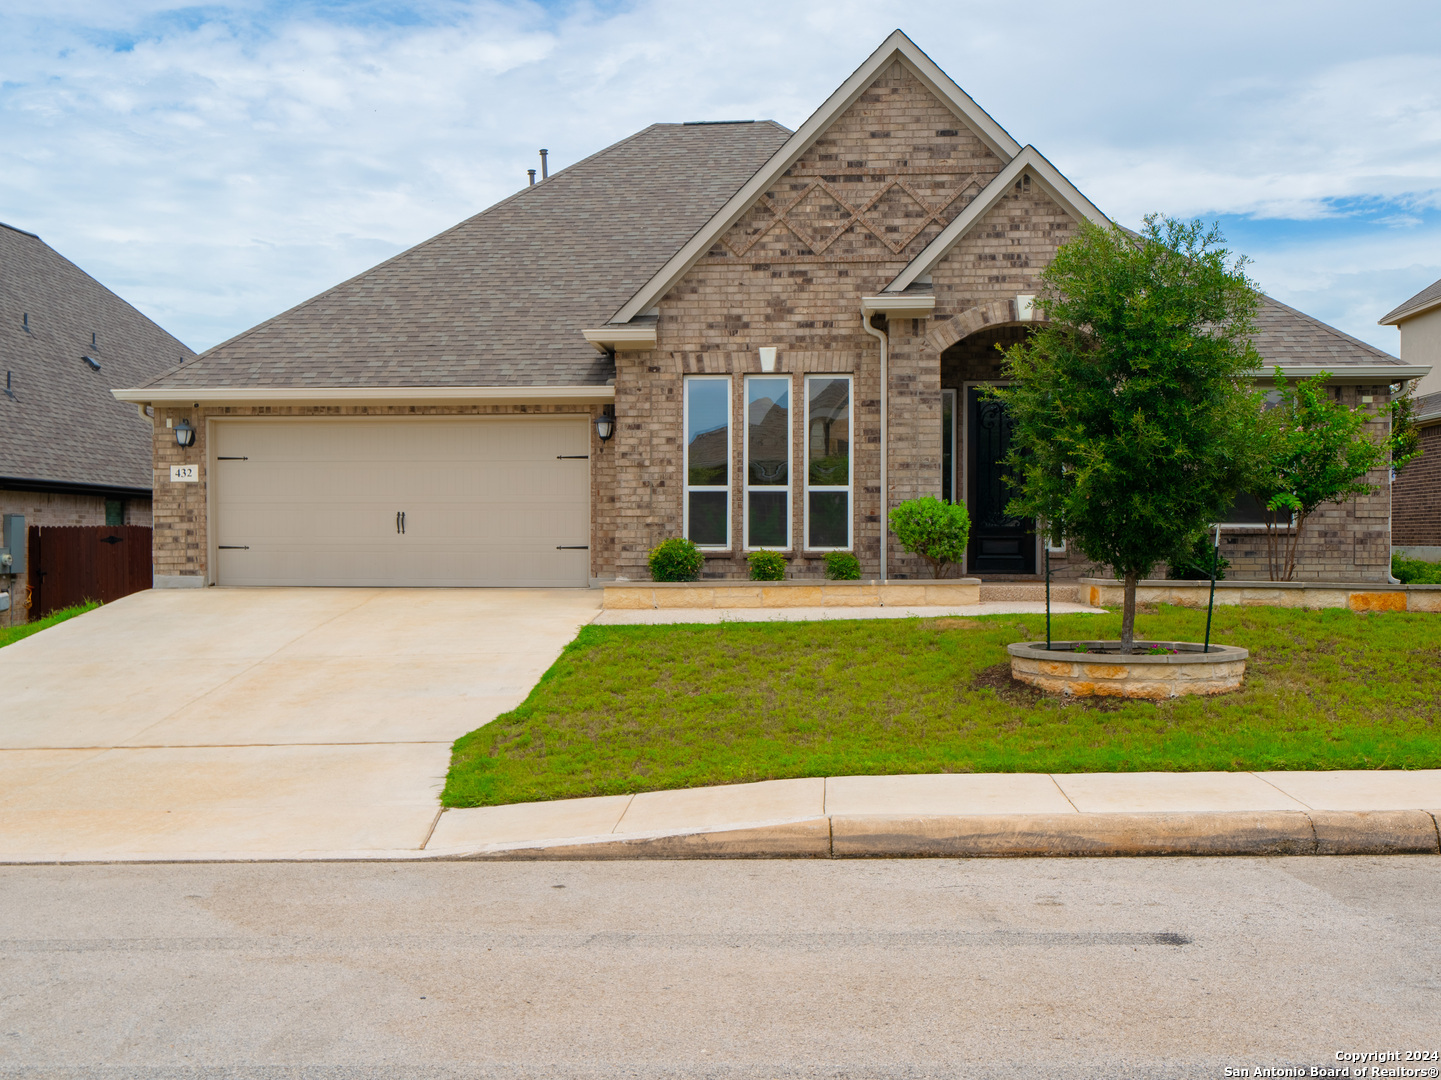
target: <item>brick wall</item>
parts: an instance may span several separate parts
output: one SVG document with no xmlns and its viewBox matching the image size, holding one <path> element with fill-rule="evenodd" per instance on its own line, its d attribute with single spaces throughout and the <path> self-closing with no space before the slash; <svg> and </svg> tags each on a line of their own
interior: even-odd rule
<svg viewBox="0 0 1441 1080">
<path fill-rule="evenodd" d="M 207 476 L 206 420 L 214 418 L 310 416 L 337 417 L 537 415 L 598 415 L 602 407 L 568 404 L 430 406 L 226 407 L 179 409 L 157 407 L 155 420 L 154 573 L 158 576 L 206 577 L 208 568 Z M 614 440 L 603 446 L 591 427 L 592 576 L 596 576 L 595 563 L 604 548 L 595 521 L 602 520 L 614 501 Z M 184 417 L 197 429 L 193 447 L 179 448 L 166 421 L 177 422 Z M 169 468 L 171 464 L 197 464 L 200 478 L 196 483 L 170 483 Z"/>
<path fill-rule="evenodd" d="M 1392 544 L 1397 547 L 1412 546 L 1441 546 L 1441 424 L 1433 424 L 1421 430 L 1422 456 L 1412 461 L 1397 479 L 1392 489 L 1394 505 L 1392 523 Z"/>
</svg>

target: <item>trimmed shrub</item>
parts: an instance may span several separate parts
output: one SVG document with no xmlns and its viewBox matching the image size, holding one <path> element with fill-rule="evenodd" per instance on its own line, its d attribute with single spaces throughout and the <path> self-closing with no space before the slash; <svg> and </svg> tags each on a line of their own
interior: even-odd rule
<svg viewBox="0 0 1441 1080">
<path fill-rule="evenodd" d="M 778 551 L 760 550 L 749 553 L 749 579 L 759 581 L 777 581 L 784 580 L 787 566 L 787 562 Z"/>
<path fill-rule="evenodd" d="M 948 503 L 930 496 L 904 501 L 891 511 L 889 517 L 890 527 L 906 551 L 918 555 L 929 564 L 936 579 L 951 576 L 951 571 L 962 562 L 969 537 L 970 521 L 965 505 L 957 503 Z"/>
<path fill-rule="evenodd" d="M 1214 549 L 1214 535 L 1208 532 L 1195 540 L 1169 563 L 1170 579 L 1175 580 L 1210 580 Z M 1216 580 L 1225 580 L 1225 572 L 1232 564 L 1222 555 L 1217 563 Z"/>
<path fill-rule="evenodd" d="M 660 582 L 687 582 L 697 580 L 704 562 L 704 557 L 692 541 L 684 538 L 672 538 L 663 541 L 649 553 L 648 561 L 653 580 Z"/>
<path fill-rule="evenodd" d="M 1441 563 L 1406 558 L 1400 552 L 1392 555 L 1392 575 L 1404 584 L 1441 584 Z"/>
<path fill-rule="evenodd" d="M 856 555 L 850 552 L 840 551 L 833 551 L 825 554 L 824 559 L 826 577 L 831 580 L 861 580 L 861 570 L 859 561 Z"/>
</svg>

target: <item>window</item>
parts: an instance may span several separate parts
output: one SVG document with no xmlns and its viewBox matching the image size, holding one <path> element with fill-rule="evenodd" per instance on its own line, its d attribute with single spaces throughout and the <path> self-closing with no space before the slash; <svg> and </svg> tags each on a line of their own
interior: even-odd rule
<svg viewBox="0 0 1441 1080">
<path fill-rule="evenodd" d="M 957 392 L 953 389 L 943 389 L 942 394 L 942 413 L 941 500 L 948 503 L 956 501 L 956 408 Z"/>
<path fill-rule="evenodd" d="M 684 387 L 686 492 L 684 510 L 684 534 L 700 548 L 728 548 L 730 544 L 729 514 L 730 504 L 730 381 L 727 376 L 686 377 Z"/>
<path fill-rule="evenodd" d="M 764 377 L 747 377 L 745 381 L 745 547 L 787 549 L 790 545 L 790 491 L 791 429 L 788 378 Z"/>
<path fill-rule="evenodd" d="M 806 380 L 806 493 L 805 516 L 806 547 L 810 549 L 846 549 L 851 547 L 851 379 L 847 376 L 808 376 Z"/>
<path fill-rule="evenodd" d="M 105 499 L 105 524 L 109 527 L 122 526 L 124 522 L 124 501 L 120 499 Z"/>
</svg>

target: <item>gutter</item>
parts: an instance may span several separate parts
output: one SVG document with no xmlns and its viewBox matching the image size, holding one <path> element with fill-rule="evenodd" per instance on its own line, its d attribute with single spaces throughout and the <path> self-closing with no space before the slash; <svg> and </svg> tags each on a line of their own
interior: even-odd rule
<svg viewBox="0 0 1441 1080">
<path fill-rule="evenodd" d="M 888 320 L 892 317 L 924 318 L 929 316 L 935 305 L 934 295 L 916 295 L 862 296 L 861 301 L 861 323 L 864 331 L 880 342 L 880 578 L 883 584 L 888 578 L 888 510 L 889 498 L 888 475 L 888 331 L 881 331 L 872 326 L 871 317 L 875 314 L 885 315 Z"/>
<path fill-rule="evenodd" d="M 119 400 L 143 405 L 186 404 L 194 406 L 205 404 L 232 405 L 258 404 L 453 404 L 507 402 L 583 403 L 615 401 L 614 385 L 599 386 L 484 386 L 460 387 L 409 386 L 389 387 L 277 387 L 263 388 L 241 387 L 130 389 L 112 390 L 113 396 Z"/>
<path fill-rule="evenodd" d="M 1307 364 L 1301 365 L 1282 364 L 1272 365 L 1267 363 L 1254 371 L 1255 378 L 1272 379 L 1279 373 L 1289 379 L 1307 378 L 1323 373 L 1328 373 L 1334 383 L 1365 382 L 1398 382 L 1423 378 L 1432 371 L 1432 365 L 1382 364 L 1342 364 L 1328 365 Z"/>
</svg>

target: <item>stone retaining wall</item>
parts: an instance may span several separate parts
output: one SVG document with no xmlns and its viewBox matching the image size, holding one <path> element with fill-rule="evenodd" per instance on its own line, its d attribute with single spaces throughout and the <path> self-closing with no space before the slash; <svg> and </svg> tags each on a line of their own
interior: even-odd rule
<svg viewBox="0 0 1441 1080">
<path fill-rule="evenodd" d="M 1274 582 L 1221 581 L 1216 583 L 1215 603 L 1219 606 L 1272 606 L 1296 608 L 1348 608 L 1354 611 L 1405 611 L 1441 613 L 1441 585 L 1378 585 L 1370 583 Z M 1205 607 L 1208 602 L 1210 585 L 1208 581 L 1145 580 L 1137 585 L 1137 601 L 1143 603 L 1163 603 L 1189 607 Z M 1120 607 L 1124 599 L 1124 586 L 1113 579 L 1082 578 L 1079 601 L 1093 606 Z"/>
</svg>

